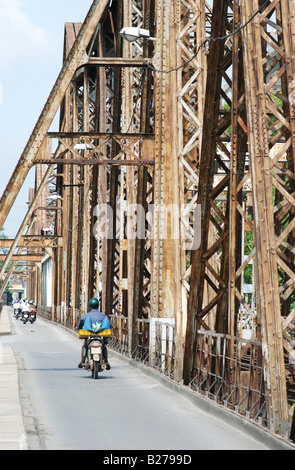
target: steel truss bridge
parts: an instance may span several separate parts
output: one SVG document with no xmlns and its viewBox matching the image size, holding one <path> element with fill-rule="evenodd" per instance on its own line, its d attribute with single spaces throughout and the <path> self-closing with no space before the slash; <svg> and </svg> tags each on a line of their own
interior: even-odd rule
<svg viewBox="0 0 295 470">
<path fill-rule="evenodd" d="M 64 59 L 61 71 L 0 201 L 0 230 L 3 226 L 30 169 L 36 169 L 36 183 L 27 213 L 14 240 L 2 240 L 0 246 L 8 251 L 2 257 L 2 292 L 18 262 L 26 263 L 28 296 L 37 299 L 44 316 L 74 329 L 92 296 L 100 300 L 100 309 L 111 317 L 113 328 L 112 347 L 159 370 L 164 374 L 288 439 L 294 440 L 294 416 L 295 216 L 295 10 L 293 0 L 94 0 L 84 23 L 65 24 Z M 122 27 L 132 27 L 149 30 L 150 37 L 129 42 L 120 35 Z M 51 263 L 50 303 L 45 301 L 43 292 L 44 260 Z M 52 127 L 56 115 L 59 119 L 58 130 Z"/>
</svg>

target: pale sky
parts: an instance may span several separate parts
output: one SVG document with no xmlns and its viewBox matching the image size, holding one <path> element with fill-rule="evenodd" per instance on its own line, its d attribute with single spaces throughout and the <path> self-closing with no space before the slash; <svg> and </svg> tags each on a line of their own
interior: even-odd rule
<svg viewBox="0 0 295 470">
<path fill-rule="evenodd" d="M 93 0 L 0 0 L 0 165 L 0 198 L 3 193 L 50 93 L 61 68 L 63 51 L 64 26 L 65 22 L 83 22 Z M 33 173 L 30 173 L 15 204 L 4 225 L 5 234 L 11 238 L 15 236 L 27 210 L 28 188 L 33 186 Z"/>
</svg>

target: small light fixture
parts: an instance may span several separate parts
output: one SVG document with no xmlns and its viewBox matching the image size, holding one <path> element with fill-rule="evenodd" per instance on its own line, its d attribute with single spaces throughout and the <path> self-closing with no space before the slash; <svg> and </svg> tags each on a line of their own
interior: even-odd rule
<svg viewBox="0 0 295 470">
<path fill-rule="evenodd" d="M 83 143 L 79 143 L 74 146 L 75 151 L 76 150 L 93 150 L 93 149 L 89 144 Z"/>
<path fill-rule="evenodd" d="M 130 42 L 136 41 L 137 39 L 142 38 L 149 40 L 156 41 L 156 38 L 151 37 L 150 34 L 149 30 L 139 28 L 135 27 L 125 27 L 120 31 L 120 35 L 125 39 Z"/>
<path fill-rule="evenodd" d="M 46 196 L 46 198 L 53 201 L 56 200 L 63 200 L 63 198 L 59 195 L 55 195 L 54 194 Z"/>
</svg>

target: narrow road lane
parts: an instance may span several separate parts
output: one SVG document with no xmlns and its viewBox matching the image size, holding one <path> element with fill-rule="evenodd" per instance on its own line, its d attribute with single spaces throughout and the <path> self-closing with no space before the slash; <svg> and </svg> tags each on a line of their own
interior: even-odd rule
<svg viewBox="0 0 295 470">
<path fill-rule="evenodd" d="M 200 410 L 184 397 L 172 391 L 137 369 L 131 367 L 117 355 L 110 353 L 111 370 L 101 373 L 98 380 L 93 380 L 88 372 L 77 368 L 80 358 L 80 351 L 82 343 L 76 336 L 60 327 L 38 319 L 34 325 L 25 325 L 13 318 L 12 322 L 14 335 L 3 337 L 3 343 L 13 347 L 20 367 L 20 382 L 25 416 L 33 419 L 37 429 L 41 449 L 56 450 L 77 450 L 81 449 L 98 450 L 161 450 L 266 449 L 260 443 L 227 424 Z"/>
</svg>

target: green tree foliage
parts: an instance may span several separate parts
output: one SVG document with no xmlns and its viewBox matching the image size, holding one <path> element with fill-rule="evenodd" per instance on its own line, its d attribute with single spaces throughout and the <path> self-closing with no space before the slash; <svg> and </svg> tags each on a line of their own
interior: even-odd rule
<svg viewBox="0 0 295 470">
<path fill-rule="evenodd" d="M 3 227 L 0 231 L 0 239 L 7 239 L 9 238 L 5 235 Z"/>
<path fill-rule="evenodd" d="M 249 256 L 251 253 L 253 249 L 253 233 L 249 231 L 245 231 L 244 246 L 244 252 L 245 256 Z M 249 264 L 245 269 L 244 274 L 244 280 L 245 284 L 252 284 L 252 265 Z"/>
</svg>

